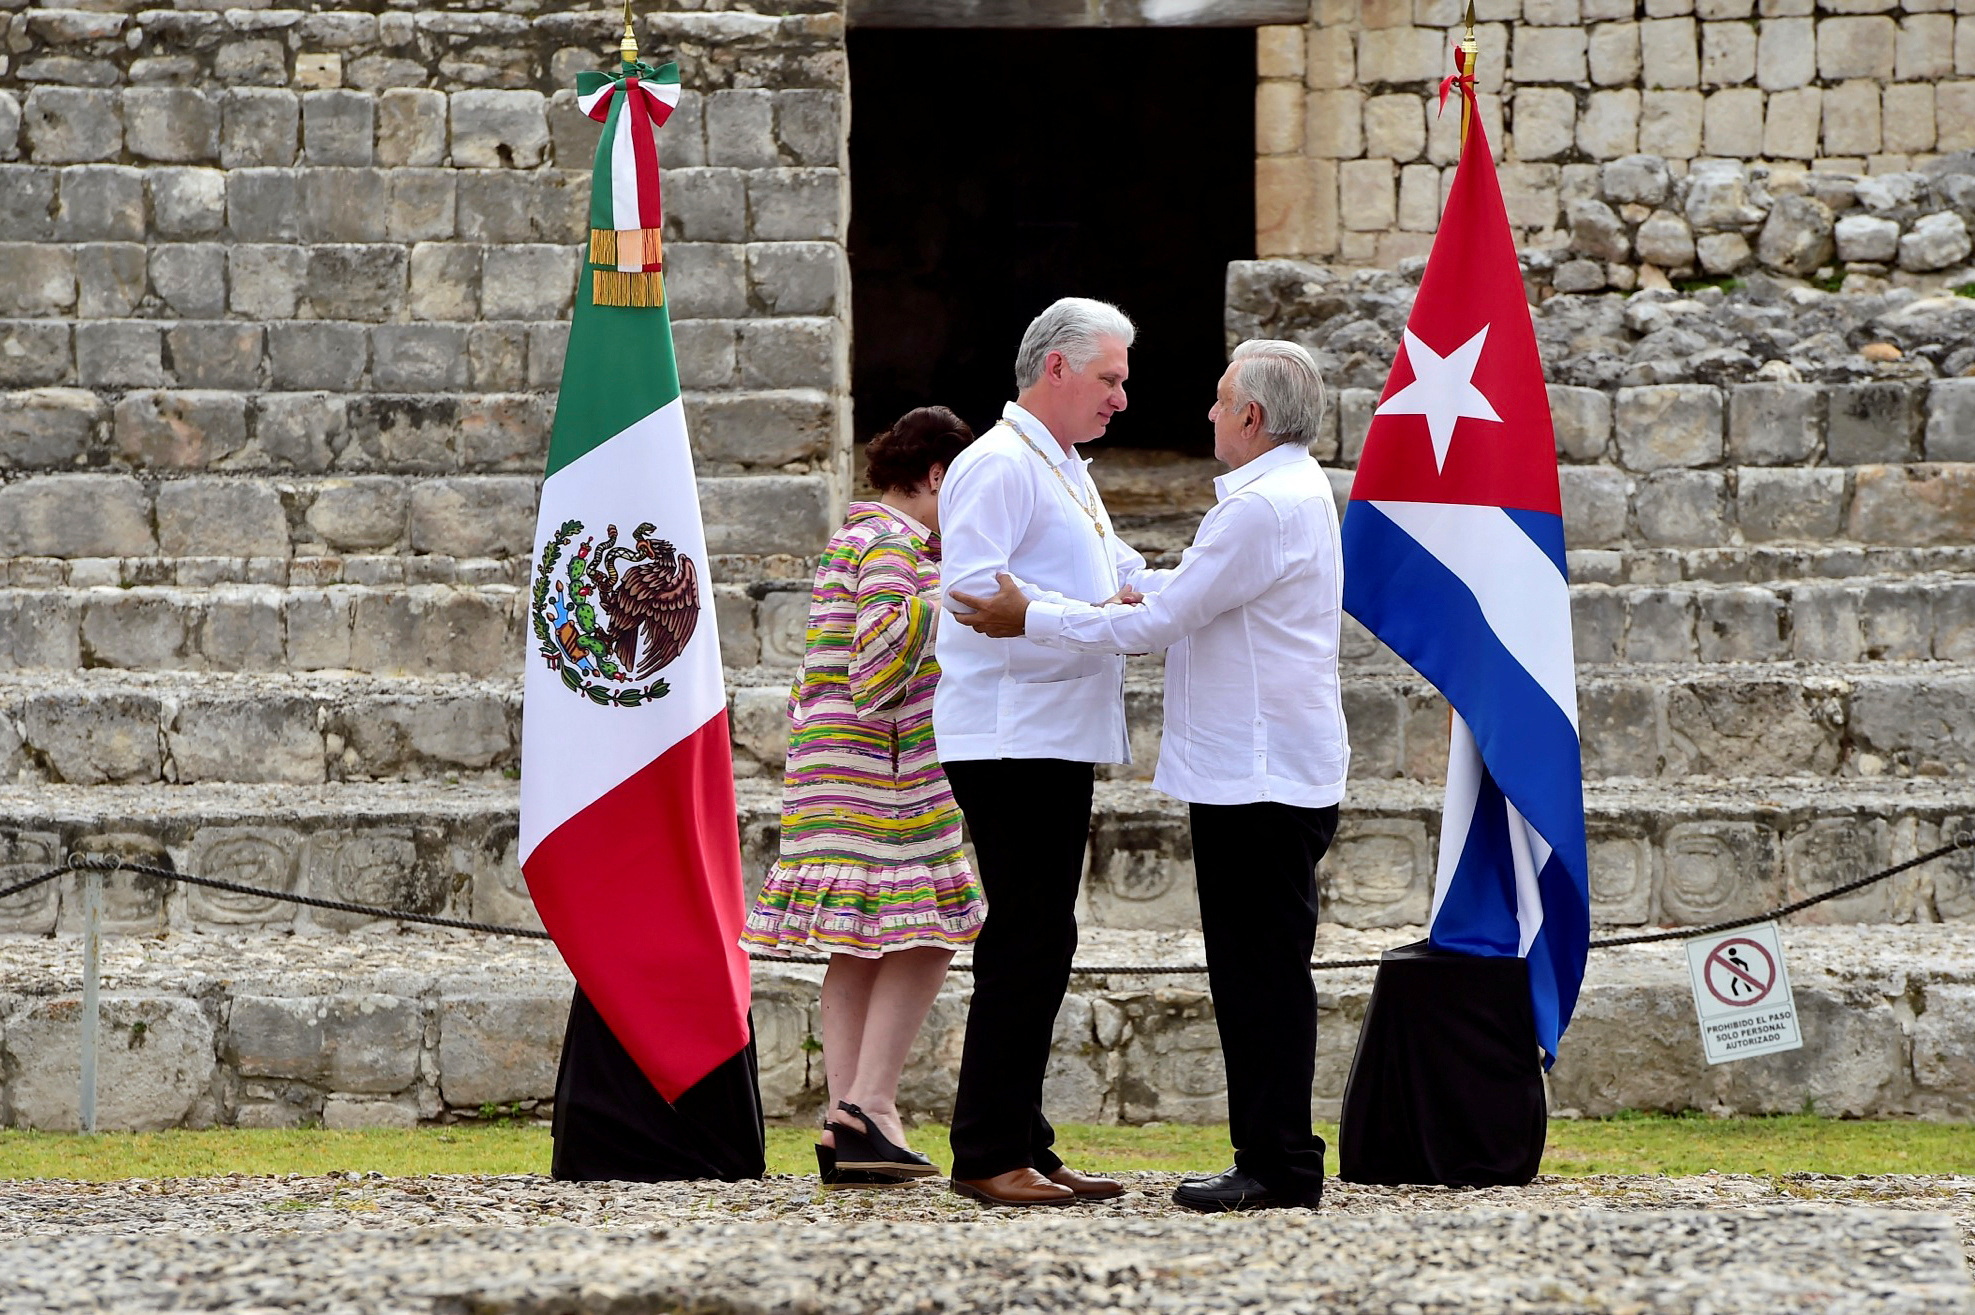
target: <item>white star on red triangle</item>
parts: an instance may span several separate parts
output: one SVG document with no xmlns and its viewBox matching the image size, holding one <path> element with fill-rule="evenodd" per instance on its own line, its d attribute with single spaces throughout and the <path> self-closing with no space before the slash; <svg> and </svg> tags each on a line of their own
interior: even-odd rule
<svg viewBox="0 0 1975 1315">
<path fill-rule="evenodd" d="M 1426 417 L 1438 471 L 1444 469 L 1444 461 L 1459 419 L 1474 418 L 1500 422 L 1500 418 L 1486 396 L 1471 381 L 1488 332 L 1487 325 L 1444 358 L 1425 345 L 1408 327 L 1404 332 L 1404 341 L 1414 380 L 1377 406 L 1375 415 L 1412 414 Z"/>
</svg>

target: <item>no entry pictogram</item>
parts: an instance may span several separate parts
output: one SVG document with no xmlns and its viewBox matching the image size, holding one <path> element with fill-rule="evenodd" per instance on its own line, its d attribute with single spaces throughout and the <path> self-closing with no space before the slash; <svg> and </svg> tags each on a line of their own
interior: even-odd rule
<svg viewBox="0 0 1975 1315">
<path fill-rule="evenodd" d="M 1724 1004 L 1736 1007 L 1755 1006 L 1769 995 L 1778 978 L 1776 963 L 1767 948 L 1755 940 L 1744 936 L 1723 941 L 1713 947 L 1705 961 L 1704 978 L 1708 991 Z"/>
<path fill-rule="evenodd" d="M 1775 923 L 1756 923 L 1727 934 L 1704 935 L 1687 940 L 1685 947 L 1697 1019 L 1709 1064 L 1798 1049 L 1802 1043 L 1786 961 Z"/>
</svg>

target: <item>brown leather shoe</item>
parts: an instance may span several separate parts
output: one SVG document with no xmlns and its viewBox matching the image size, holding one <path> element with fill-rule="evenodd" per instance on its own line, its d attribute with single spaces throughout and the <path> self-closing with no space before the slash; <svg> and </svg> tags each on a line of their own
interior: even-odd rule
<svg viewBox="0 0 1975 1315">
<path fill-rule="evenodd" d="M 1124 1195 L 1125 1186 L 1116 1180 L 1084 1174 L 1064 1165 L 1046 1176 L 1049 1181 L 1070 1189 L 1078 1200 L 1095 1201 L 1112 1199 Z"/>
<path fill-rule="evenodd" d="M 1076 1193 L 1068 1187 L 1056 1184 L 1031 1167 L 1022 1167 L 986 1179 L 974 1180 L 950 1179 L 950 1187 L 954 1193 L 989 1205 L 1004 1206 L 1060 1206 L 1074 1203 L 1078 1198 Z"/>
</svg>

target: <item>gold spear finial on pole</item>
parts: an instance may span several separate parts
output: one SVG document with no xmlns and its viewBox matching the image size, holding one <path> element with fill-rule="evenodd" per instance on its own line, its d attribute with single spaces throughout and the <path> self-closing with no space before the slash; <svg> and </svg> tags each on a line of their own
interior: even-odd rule
<svg viewBox="0 0 1975 1315">
<path fill-rule="evenodd" d="M 1476 76 L 1476 63 L 1478 50 L 1475 27 L 1475 14 L 1473 0 L 1468 0 L 1465 16 L 1465 34 L 1460 45 L 1464 58 L 1461 72 L 1470 79 Z M 1461 106 L 1461 143 L 1464 148 L 1468 136 L 1471 112 L 1468 98 L 1463 87 Z"/>
<path fill-rule="evenodd" d="M 624 21 L 624 28 L 620 44 L 620 54 L 623 64 L 628 67 L 638 62 L 639 50 L 633 22 L 631 0 L 625 0 L 623 9 Z"/>
</svg>

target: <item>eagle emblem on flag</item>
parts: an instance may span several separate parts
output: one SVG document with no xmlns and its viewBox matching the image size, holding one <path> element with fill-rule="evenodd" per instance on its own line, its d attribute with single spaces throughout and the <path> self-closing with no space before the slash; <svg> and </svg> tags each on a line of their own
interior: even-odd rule
<svg viewBox="0 0 1975 1315">
<path fill-rule="evenodd" d="M 683 653 L 697 626 L 701 606 L 698 569 L 692 558 L 678 552 L 672 542 L 656 537 L 656 525 L 646 521 L 632 530 L 630 544 L 621 543 L 618 525 L 608 524 L 601 542 L 592 534 L 567 553 L 568 545 L 586 529 L 582 520 L 566 520 L 545 546 L 538 566 L 532 600 L 532 625 L 539 643 L 538 653 L 569 689 L 603 706 L 634 707 L 670 693 L 670 686 L 657 674 Z"/>
</svg>

